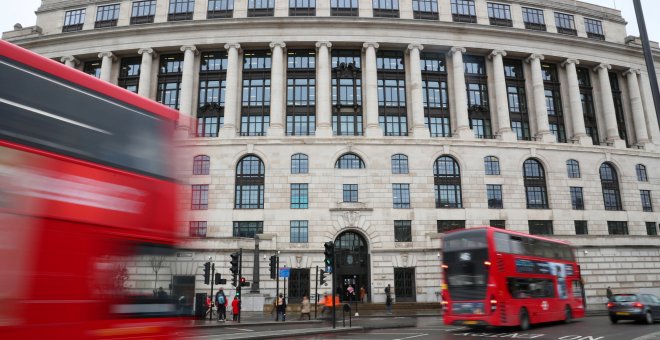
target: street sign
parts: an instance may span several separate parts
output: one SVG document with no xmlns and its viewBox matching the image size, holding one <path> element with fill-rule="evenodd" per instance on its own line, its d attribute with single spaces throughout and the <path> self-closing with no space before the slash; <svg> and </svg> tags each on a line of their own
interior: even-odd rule
<svg viewBox="0 0 660 340">
<path fill-rule="evenodd" d="M 331 274 L 332 272 L 332 266 L 327 266 L 325 270 L 326 273 Z"/>
<path fill-rule="evenodd" d="M 289 278 L 290 276 L 290 268 L 284 267 L 283 268 L 279 268 L 279 276 L 283 278 Z"/>
</svg>

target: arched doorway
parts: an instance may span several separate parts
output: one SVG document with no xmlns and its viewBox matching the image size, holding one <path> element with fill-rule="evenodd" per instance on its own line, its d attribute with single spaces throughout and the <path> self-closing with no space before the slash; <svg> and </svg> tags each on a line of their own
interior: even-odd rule
<svg viewBox="0 0 660 340">
<path fill-rule="evenodd" d="M 362 286 L 367 290 L 367 296 L 364 300 L 368 300 L 371 295 L 370 288 L 370 261 L 367 242 L 363 236 L 353 231 L 347 231 L 340 234 L 335 241 L 335 249 L 336 263 L 335 274 L 336 282 L 342 301 L 347 301 L 352 298 L 359 299 L 359 291 Z M 356 296 L 351 297 L 346 294 L 349 286 L 353 287 Z"/>
</svg>

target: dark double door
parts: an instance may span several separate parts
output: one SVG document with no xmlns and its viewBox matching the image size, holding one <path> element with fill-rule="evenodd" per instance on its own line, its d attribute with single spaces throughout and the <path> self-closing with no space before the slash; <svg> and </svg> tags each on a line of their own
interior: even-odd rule
<svg viewBox="0 0 660 340">
<path fill-rule="evenodd" d="M 408 267 L 406 268 L 394 268 L 394 289 L 395 297 L 396 301 L 401 302 L 416 302 L 415 274 L 415 267 Z"/>
<path fill-rule="evenodd" d="M 348 231 L 339 235 L 335 242 L 335 271 L 336 289 L 341 298 L 342 302 L 347 301 L 359 300 L 359 294 L 360 288 L 364 287 L 367 293 L 364 302 L 368 301 L 371 294 L 370 289 L 370 260 L 367 243 L 363 237 L 355 232 Z M 349 287 L 352 287 L 353 294 L 349 294 Z"/>
</svg>

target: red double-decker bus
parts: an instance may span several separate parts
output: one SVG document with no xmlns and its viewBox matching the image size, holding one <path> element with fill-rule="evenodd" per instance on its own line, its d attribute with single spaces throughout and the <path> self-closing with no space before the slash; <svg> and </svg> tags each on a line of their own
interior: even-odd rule
<svg viewBox="0 0 660 340">
<path fill-rule="evenodd" d="M 525 331 L 532 324 L 556 321 L 570 321 L 575 318 L 585 317 L 585 300 L 579 265 L 576 262 L 573 248 L 565 242 L 491 227 L 476 227 L 449 232 L 442 237 L 443 270 L 442 299 L 445 325 L 484 326 L 518 326 Z"/>
<path fill-rule="evenodd" d="M 175 246 L 175 184 L 170 160 L 172 156 L 171 143 L 178 112 L 6 42 L 0 40 L 0 339 L 104 339 L 117 338 L 164 339 L 174 336 L 177 305 L 164 294 L 154 294 L 145 282 L 140 282 L 139 263 L 170 254 Z"/>
</svg>

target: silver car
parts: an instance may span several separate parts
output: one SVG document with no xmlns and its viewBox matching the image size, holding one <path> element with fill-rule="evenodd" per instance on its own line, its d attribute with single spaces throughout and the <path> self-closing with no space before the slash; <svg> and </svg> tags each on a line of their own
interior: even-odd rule
<svg viewBox="0 0 660 340">
<path fill-rule="evenodd" d="M 642 321 L 648 324 L 652 324 L 656 320 L 660 320 L 660 298 L 651 294 L 614 294 L 607 305 L 610 319 L 612 323 L 616 323 L 620 320 L 633 320 Z"/>
</svg>

